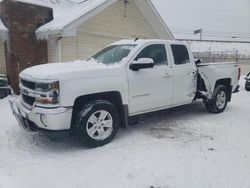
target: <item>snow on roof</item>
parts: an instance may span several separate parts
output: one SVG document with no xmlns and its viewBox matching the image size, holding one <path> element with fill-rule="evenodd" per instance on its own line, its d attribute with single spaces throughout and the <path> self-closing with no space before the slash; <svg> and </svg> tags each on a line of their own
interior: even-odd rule
<svg viewBox="0 0 250 188">
<path fill-rule="evenodd" d="M 45 7 L 50 7 L 49 4 L 50 6 L 50 2 L 53 2 L 49 0 L 47 3 L 46 0 L 14 0 L 12 1 L 27 3 L 28 4 L 37 5 Z"/>
<path fill-rule="evenodd" d="M 39 1 L 39 5 L 45 4 L 45 5 L 50 7 L 53 8 L 54 19 L 50 22 L 44 25 L 37 29 L 36 34 L 37 34 L 37 38 L 44 39 L 48 38 L 49 35 L 58 34 L 63 34 L 64 30 L 64 28 L 68 26 L 88 13 L 89 13 L 98 7 L 110 0 L 64 0 L 59 1 L 53 0 L 20 0 L 23 2 L 35 1 Z"/>
<path fill-rule="evenodd" d="M 12 1 L 16 1 L 30 4 L 42 6 L 47 7 L 54 8 L 56 9 L 65 7 L 66 9 L 66 7 L 70 8 L 71 5 L 80 4 L 86 1 L 89 1 L 87 0 L 14 0 Z M 3 0 L 0 0 L 1 1 Z"/>
<path fill-rule="evenodd" d="M 47 7 L 49 7 L 53 9 L 53 13 L 54 19 L 50 22 L 44 25 L 37 29 L 36 34 L 37 34 L 37 38 L 42 39 L 47 39 L 49 35 L 57 34 L 61 34 L 63 33 L 63 29 L 86 14 L 90 12 L 104 3 L 108 1 L 113 1 L 114 3 L 114 0 L 15 0 L 15 1 L 32 4 Z"/>
<path fill-rule="evenodd" d="M 17 1 L 53 8 L 53 13 L 54 19 L 50 22 L 42 26 L 37 29 L 36 34 L 38 39 L 47 39 L 51 36 L 65 36 L 75 34 L 75 28 L 79 25 L 83 23 L 90 18 L 112 4 L 118 0 L 14 0 Z M 146 18 L 155 30 L 159 37 L 164 38 L 174 38 L 167 26 L 158 13 L 154 6 L 150 0 L 137 0 L 135 2 L 145 16 Z M 144 9 L 146 6 L 146 12 Z"/>
<path fill-rule="evenodd" d="M 8 31 L 9 31 L 7 27 L 6 29 L 6 27 L 3 23 L 1 19 L 0 20 L 0 37 L 3 42 L 7 40 L 8 38 Z"/>
<path fill-rule="evenodd" d="M 187 42 L 183 41 L 168 40 L 156 39 L 137 39 L 139 40 L 131 39 L 125 39 L 118 41 L 111 44 L 112 45 L 134 45 L 132 44 L 138 45 L 142 45 L 150 43 L 159 42 L 163 42 L 163 41 L 168 43 L 171 44 L 187 44 Z"/>
</svg>

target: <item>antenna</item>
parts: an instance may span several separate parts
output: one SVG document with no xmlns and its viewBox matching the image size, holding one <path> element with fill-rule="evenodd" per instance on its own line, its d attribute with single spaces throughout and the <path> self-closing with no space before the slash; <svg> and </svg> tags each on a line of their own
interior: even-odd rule
<svg viewBox="0 0 250 188">
<path fill-rule="evenodd" d="M 139 37 L 138 37 L 137 38 L 136 37 L 134 41 L 135 43 L 138 39 L 139 41 Z"/>
</svg>

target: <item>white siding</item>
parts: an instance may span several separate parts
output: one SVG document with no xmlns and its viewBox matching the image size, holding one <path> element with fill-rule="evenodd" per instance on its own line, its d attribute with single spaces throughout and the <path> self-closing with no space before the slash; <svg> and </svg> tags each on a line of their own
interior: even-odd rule
<svg viewBox="0 0 250 188">
<path fill-rule="evenodd" d="M 115 3 L 103 11 L 87 21 L 78 27 L 77 32 L 77 37 L 63 38 L 62 41 L 62 61 L 67 61 L 77 59 L 82 59 L 87 57 L 100 48 L 105 46 L 108 44 L 121 39 L 128 38 L 159 38 L 156 34 L 154 30 L 144 17 L 133 1 L 130 1 L 126 6 L 126 10 L 125 12 L 124 0 L 120 0 Z"/>
<path fill-rule="evenodd" d="M 157 11 L 152 3 L 153 2 L 149 3 L 145 3 L 145 0 L 135 0 L 135 3 L 139 9 L 139 10 L 143 11 L 144 14 L 146 19 L 147 19 L 153 29 L 157 34 L 159 38 L 169 40 L 173 40 L 174 38 L 174 37 L 168 28 L 166 24 L 160 15 Z M 153 6 L 151 8 L 150 4 Z"/>
<path fill-rule="evenodd" d="M 49 41 L 47 42 L 48 54 L 48 62 L 51 63 L 58 62 L 57 57 L 57 46 L 56 41 Z"/>
<path fill-rule="evenodd" d="M 6 74 L 6 64 L 5 59 L 4 46 L 3 42 L 0 41 L 0 73 Z"/>
<path fill-rule="evenodd" d="M 61 58 L 62 62 L 65 62 L 78 59 L 78 55 L 76 54 L 78 53 L 77 46 L 77 37 L 66 37 L 68 38 L 63 38 L 61 41 Z"/>
</svg>

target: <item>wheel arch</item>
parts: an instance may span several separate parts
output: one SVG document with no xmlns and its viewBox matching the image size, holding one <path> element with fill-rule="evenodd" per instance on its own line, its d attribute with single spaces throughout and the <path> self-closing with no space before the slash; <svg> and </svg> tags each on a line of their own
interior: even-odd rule
<svg viewBox="0 0 250 188">
<path fill-rule="evenodd" d="M 128 125 L 128 105 L 123 104 L 121 93 L 117 91 L 109 91 L 111 92 L 106 92 L 96 93 L 85 95 L 80 96 L 75 99 L 73 107 L 71 126 L 74 122 L 74 118 L 81 106 L 85 104 L 89 101 L 98 100 L 106 100 L 112 102 L 117 108 L 119 112 L 121 120 L 121 127 L 122 127 L 126 128 Z"/>
</svg>

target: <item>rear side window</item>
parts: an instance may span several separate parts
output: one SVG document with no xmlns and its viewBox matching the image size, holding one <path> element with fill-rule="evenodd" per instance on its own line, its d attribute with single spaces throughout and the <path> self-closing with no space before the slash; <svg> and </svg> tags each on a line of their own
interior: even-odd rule
<svg viewBox="0 0 250 188">
<path fill-rule="evenodd" d="M 154 60 L 154 64 L 157 65 L 166 65 L 167 63 L 167 56 L 165 46 L 164 44 L 154 44 L 146 47 L 142 50 L 136 58 L 135 60 L 137 60 L 141 58 L 150 58 Z"/>
<path fill-rule="evenodd" d="M 172 53 L 173 51 L 174 61 L 176 65 L 181 65 L 183 64 L 190 63 L 190 60 L 188 52 L 186 46 L 182 45 L 171 45 Z"/>
</svg>

